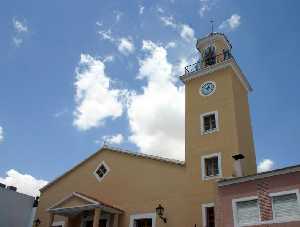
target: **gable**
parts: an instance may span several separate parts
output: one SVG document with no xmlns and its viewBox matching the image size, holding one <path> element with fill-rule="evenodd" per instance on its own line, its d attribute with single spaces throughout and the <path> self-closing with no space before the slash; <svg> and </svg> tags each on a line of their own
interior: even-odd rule
<svg viewBox="0 0 300 227">
<path fill-rule="evenodd" d="M 56 208 L 58 207 L 62 208 L 73 207 L 82 206 L 90 204 L 90 203 L 82 199 L 75 196 L 72 196 L 72 197 L 61 203 L 62 204 L 57 205 L 54 207 L 52 208 Z"/>
<path fill-rule="evenodd" d="M 129 151 L 111 147 L 106 145 L 104 145 L 101 149 L 84 160 L 69 170 L 67 171 L 62 175 L 58 177 L 52 181 L 42 188 L 41 187 L 40 191 L 43 192 L 51 186 L 57 182 L 61 180 L 74 171 L 81 167 L 86 165 L 86 163 L 92 161 L 98 157 L 100 153 L 108 152 L 112 152 L 118 154 L 117 156 L 120 156 L 117 158 L 124 158 L 124 159 L 128 158 L 129 155 L 132 161 L 138 161 L 142 159 L 145 159 L 147 163 L 156 162 L 160 164 L 158 165 L 163 165 L 168 164 L 166 165 L 184 166 L 185 162 L 183 161 L 176 160 L 165 158 L 160 157 L 152 155 L 149 155 L 141 153 L 134 153 Z M 93 171 L 94 172 L 96 168 L 96 167 Z"/>
</svg>

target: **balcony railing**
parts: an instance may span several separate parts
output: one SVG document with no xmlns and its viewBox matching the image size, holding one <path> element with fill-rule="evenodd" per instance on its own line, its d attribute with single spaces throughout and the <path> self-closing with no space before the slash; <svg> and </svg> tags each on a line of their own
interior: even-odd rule
<svg viewBox="0 0 300 227">
<path fill-rule="evenodd" d="M 189 65 L 185 67 L 185 75 L 200 71 L 207 69 L 207 68 L 217 64 L 219 64 L 227 60 L 232 58 L 230 51 L 224 51 L 223 53 L 210 57 L 208 57 L 204 58 L 193 64 Z"/>
</svg>

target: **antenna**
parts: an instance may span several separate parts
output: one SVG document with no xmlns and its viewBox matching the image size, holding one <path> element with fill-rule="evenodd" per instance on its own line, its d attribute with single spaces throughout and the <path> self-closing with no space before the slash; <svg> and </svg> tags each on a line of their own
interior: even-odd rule
<svg viewBox="0 0 300 227">
<path fill-rule="evenodd" d="M 211 26 L 211 34 L 215 33 L 214 32 L 214 20 L 210 20 Z"/>
</svg>

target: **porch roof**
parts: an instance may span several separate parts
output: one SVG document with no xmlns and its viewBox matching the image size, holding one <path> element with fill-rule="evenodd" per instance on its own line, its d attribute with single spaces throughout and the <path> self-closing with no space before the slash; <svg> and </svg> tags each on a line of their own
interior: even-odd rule
<svg viewBox="0 0 300 227">
<path fill-rule="evenodd" d="M 120 214 L 124 211 L 117 207 L 106 202 L 104 202 L 90 196 L 88 196 L 82 193 L 77 192 L 73 192 L 46 210 L 50 213 L 65 216 L 71 216 L 76 215 L 84 211 L 88 211 L 92 210 L 96 208 L 100 208 L 102 211 L 115 214 Z M 75 204 L 74 199 L 78 199 Z"/>
</svg>

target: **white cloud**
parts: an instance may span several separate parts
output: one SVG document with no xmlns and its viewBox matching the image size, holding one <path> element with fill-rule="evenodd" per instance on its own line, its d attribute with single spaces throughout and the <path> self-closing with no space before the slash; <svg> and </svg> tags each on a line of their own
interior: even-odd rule
<svg viewBox="0 0 300 227">
<path fill-rule="evenodd" d="M 182 39 L 183 39 L 187 42 L 192 42 L 196 40 L 195 36 L 194 31 L 189 25 L 180 23 L 176 23 L 176 22 L 173 16 L 161 16 L 160 19 L 165 26 L 170 27 L 178 31 Z"/>
<path fill-rule="evenodd" d="M 68 113 L 68 109 L 66 108 L 63 109 L 53 114 L 53 117 L 58 118 L 59 118 L 67 113 Z"/>
<path fill-rule="evenodd" d="M 113 12 L 115 16 L 116 20 L 116 22 L 119 22 L 123 14 L 123 12 L 116 10 L 113 11 Z"/>
<path fill-rule="evenodd" d="M 241 23 L 240 21 L 241 17 L 237 14 L 233 14 L 231 17 L 221 23 L 221 25 L 219 25 L 219 29 L 224 30 L 229 30 L 227 31 L 233 30 L 239 27 Z"/>
<path fill-rule="evenodd" d="M 14 43 L 16 47 L 20 47 L 22 45 L 23 41 L 23 39 L 22 38 L 14 37 L 13 38 L 13 43 Z"/>
<path fill-rule="evenodd" d="M 103 38 L 101 39 L 112 41 L 112 43 L 115 39 L 112 37 L 112 33 L 110 29 L 106 31 L 104 30 L 98 31 L 98 34 Z"/>
<path fill-rule="evenodd" d="M 14 18 L 12 21 L 13 22 L 14 32 L 15 33 L 13 37 L 12 38 L 13 43 L 16 47 L 20 47 L 23 44 L 24 40 L 24 34 L 25 34 L 29 31 L 28 26 L 24 23 L 26 22 L 21 22 L 21 21 Z"/>
<path fill-rule="evenodd" d="M 118 49 L 122 54 L 127 55 L 128 55 L 134 52 L 135 48 L 133 43 L 130 39 L 123 37 L 119 39 L 119 42 Z"/>
<path fill-rule="evenodd" d="M 0 177 L 0 182 L 1 182 L 9 186 L 13 186 L 17 187 L 17 191 L 26 194 L 33 196 L 37 196 L 41 193 L 39 193 L 39 189 L 46 185 L 48 182 L 44 180 L 34 178 L 33 176 L 27 174 L 23 174 L 13 169 L 10 169 L 10 170 L 6 172 L 6 176 L 3 178 Z"/>
<path fill-rule="evenodd" d="M 194 31 L 189 25 L 184 24 L 180 26 L 182 27 L 181 28 L 180 35 L 184 40 L 188 42 L 191 41 L 191 42 L 195 40 Z"/>
<path fill-rule="evenodd" d="M 4 132 L 3 127 L 0 126 L 0 143 L 2 143 L 4 139 Z"/>
<path fill-rule="evenodd" d="M 211 10 L 212 6 L 215 4 L 214 1 L 215 0 L 200 0 L 200 6 L 199 13 L 201 17 L 205 17 L 204 16 L 207 12 Z"/>
<path fill-rule="evenodd" d="M 139 7 L 139 13 L 141 16 L 144 12 L 145 7 L 141 5 Z"/>
<path fill-rule="evenodd" d="M 13 19 L 13 23 L 15 31 L 19 33 L 28 32 L 28 28 L 25 24 L 25 23 L 20 21 L 16 19 Z"/>
<path fill-rule="evenodd" d="M 177 24 L 175 22 L 173 17 L 171 16 L 165 17 L 167 16 L 163 16 L 161 17 L 160 18 L 160 19 L 163 23 L 165 26 L 170 26 L 168 27 L 176 28 L 177 26 Z"/>
<path fill-rule="evenodd" d="M 121 53 L 127 56 L 128 55 L 134 52 L 135 48 L 134 44 L 132 40 L 132 39 L 124 37 L 118 38 L 113 37 L 111 30 L 110 29 L 108 30 L 104 30 L 98 31 L 98 33 L 101 37 L 103 40 L 107 40 L 111 42 L 115 45 L 116 45 L 120 53 Z"/>
<path fill-rule="evenodd" d="M 268 159 L 264 159 L 259 163 L 258 168 L 258 170 L 257 170 L 260 174 L 260 172 L 264 172 L 272 170 L 274 166 L 274 162 L 272 160 Z"/>
<path fill-rule="evenodd" d="M 162 7 L 157 7 L 157 11 L 160 13 L 164 13 L 164 9 L 160 8 Z"/>
<path fill-rule="evenodd" d="M 167 44 L 165 48 L 167 49 L 170 48 L 175 48 L 176 47 L 176 43 L 172 41 L 168 43 Z"/>
<path fill-rule="evenodd" d="M 76 92 L 75 98 L 76 104 L 76 109 L 74 112 L 74 120 L 73 124 L 79 129 L 84 130 L 103 125 L 105 119 L 109 117 L 113 118 L 117 118 L 121 116 L 123 112 L 123 109 L 121 97 L 124 91 L 112 88 L 112 82 L 105 72 L 105 66 L 103 62 L 87 54 L 82 54 L 80 60 L 78 67 L 76 69 L 76 80 L 75 84 Z"/>
<path fill-rule="evenodd" d="M 184 86 L 176 87 L 176 80 L 172 75 L 173 65 L 167 61 L 167 52 L 165 48 L 150 41 L 143 41 L 143 50 L 146 54 L 145 58 L 139 61 L 140 65 L 138 79 L 146 79 L 147 84 L 143 89 L 143 93 L 132 95 L 128 107 L 128 112 L 129 124 L 131 132 L 130 141 L 134 143 L 140 148 L 141 152 L 149 154 L 153 154 L 165 157 L 184 160 Z"/>
<path fill-rule="evenodd" d="M 102 138 L 103 142 L 105 142 L 109 144 L 120 144 L 124 142 L 124 138 L 122 134 L 115 134 L 117 135 L 103 136 Z"/>
</svg>

